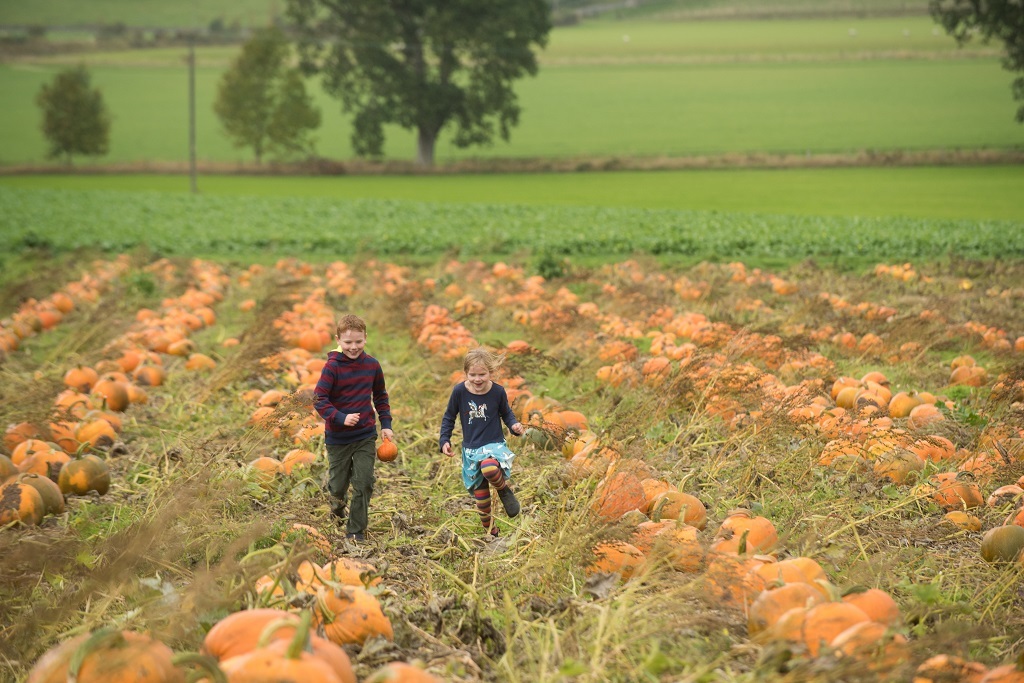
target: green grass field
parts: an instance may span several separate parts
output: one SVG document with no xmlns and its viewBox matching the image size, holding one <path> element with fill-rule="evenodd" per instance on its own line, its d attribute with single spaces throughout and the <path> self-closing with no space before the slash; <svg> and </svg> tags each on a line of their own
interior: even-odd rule
<svg viewBox="0 0 1024 683">
<path fill-rule="evenodd" d="M 936 219 L 1004 220 L 1024 222 L 1024 201 L 1019 190 L 1024 184 L 1024 168 L 1017 166 L 983 167 L 887 168 L 674 171 L 638 173 L 622 172 L 560 174 L 499 174 L 444 176 L 393 176 L 275 177 L 201 176 L 198 184 L 203 195 L 399 200 L 417 202 L 506 204 L 544 206 L 594 206 L 828 216 L 897 217 Z M 0 176 L 0 187 L 27 189 L 108 190 L 123 192 L 187 192 L 189 183 L 185 176 L 138 175 Z"/>
<path fill-rule="evenodd" d="M 829 152 L 870 149 L 999 148 L 1024 146 L 1024 128 L 1012 120 L 1011 77 L 991 54 L 961 59 L 950 37 L 935 34 L 929 18 L 686 23 L 594 22 L 554 31 L 539 77 L 522 81 L 516 86 L 524 112 L 510 142 L 459 151 L 444 134 L 436 152 L 439 162 L 471 158 L 689 155 L 758 152 Z M 81 59 L 93 65 L 94 83 L 102 89 L 114 118 L 108 162 L 184 160 L 187 136 L 186 77 L 182 49 L 59 56 L 66 64 Z M 0 155 L 3 164 L 46 163 L 35 93 L 61 67 L 44 59 L 0 65 L 0 85 L 9 104 L 0 111 L 0 130 L 7 131 Z M 199 157 L 204 160 L 234 162 L 252 159 L 248 150 L 235 150 L 222 133 L 211 108 L 218 80 L 238 48 L 224 47 L 200 51 L 197 77 Z M 328 158 L 351 159 L 350 126 L 338 103 L 311 84 L 323 116 L 316 152 Z M 388 133 L 387 158 L 406 159 L 413 157 L 413 134 L 394 127 Z"/>
<path fill-rule="evenodd" d="M 1008 76 L 993 59 L 964 61 L 902 61 L 760 65 L 637 65 L 549 67 L 517 87 L 524 112 L 510 143 L 459 151 L 444 136 L 437 149 L 437 161 L 482 157 L 657 156 L 736 152 L 820 152 L 869 149 L 1008 147 L 1024 145 L 1024 128 L 1013 121 Z M 94 83 L 102 89 L 114 118 L 110 152 L 102 161 L 182 160 L 186 157 L 187 123 L 185 69 L 102 67 L 93 70 Z M 0 82 L 10 105 L 0 110 L 0 130 L 7 131 L 0 155 L 2 164 L 44 162 L 45 149 L 34 95 L 56 67 L 0 66 Z M 197 78 L 199 158 L 218 161 L 251 160 L 251 152 L 234 149 L 222 134 L 211 108 L 220 69 L 199 69 Z M 331 158 L 351 158 L 350 126 L 339 110 L 338 103 L 317 91 L 317 101 L 323 113 L 323 125 L 317 133 L 319 154 Z M 414 140 L 410 132 L 394 128 L 388 131 L 386 156 L 406 160 L 414 155 Z"/>
</svg>

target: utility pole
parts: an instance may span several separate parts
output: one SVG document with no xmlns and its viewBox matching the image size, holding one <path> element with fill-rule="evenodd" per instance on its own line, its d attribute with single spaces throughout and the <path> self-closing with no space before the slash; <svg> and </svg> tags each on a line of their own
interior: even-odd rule
<svg viewBox="0 0 1024 683">
<path fill-rule="evenodd" d="M 196 130 L 195 107 L 195 33 L 189 33 L 189 45 L 188 64 L 189 68 L 188 91 L 189 121 L 189 161 L 190 189 L 193 194 L 198 193 L 196 171 Z"/>
</svg>

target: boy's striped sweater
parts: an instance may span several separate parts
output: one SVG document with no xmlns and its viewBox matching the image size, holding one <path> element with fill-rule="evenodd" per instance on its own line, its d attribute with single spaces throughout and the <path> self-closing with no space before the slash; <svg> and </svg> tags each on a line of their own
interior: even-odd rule
<svg viewBox="0 0 1024 683">
<path fill-rule="evenodd" d="M 355 359 L 350 359 L 340 351 L 335 350 L 330 352 L 314 391 L 316 412 L 325 419 L 325 443 L 330 444 L 349 444 L 371 437 L 376 437 L 375 408 L 383 429 L 390 429 L 392 420 L 384 376 L 379 362 L 364 352 Z M 359 421 L 353 426 L 344 425 L 345 416 L 352 413 L 359 413 Z"/>
</svg>

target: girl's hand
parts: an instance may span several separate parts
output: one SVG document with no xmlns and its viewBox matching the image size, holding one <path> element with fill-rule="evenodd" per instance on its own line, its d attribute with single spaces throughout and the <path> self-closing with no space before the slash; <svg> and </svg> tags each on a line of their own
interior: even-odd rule
<svg viewBox="0 0 1024 683">
<path fill-rule="evenodd" d="M 445 442 L 442 447 L 442 453 L 449 457 L 453 456 L 453 452 L 449 442 Z"/>
<path fill-rule="evenodd" d="M 346 426 L 354 426 L 358 423 L 359 419 L 359 413 L 353 413 L 345 415 L 344 424 Z"/>
<path fill-rule="evenodd" d="M 510 428 L 510 429 L 515 435 L 520 436 L 525 432 L 525 426 L 521 423 L 517 423 Z"/>
<path fill-rule="evenodd" d="M 381 432 L 382 438 L 391 440 L 395 442 L 395 438 L 393 430 L 389 429 L 382 428 Z"/>
</svg>

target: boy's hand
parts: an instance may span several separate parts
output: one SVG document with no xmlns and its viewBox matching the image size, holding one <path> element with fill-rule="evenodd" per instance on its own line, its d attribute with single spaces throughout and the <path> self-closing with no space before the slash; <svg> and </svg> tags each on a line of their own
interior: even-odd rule
<svg viewBox="0 0 1024 683">
<path fill-rule="evenodd" d="M 358 423 L 359 419 L 359 413 L 353 413 L 345 415 L 344 424 L 346 426 L 354 426 Z"/>
<path fill-rule="evenodd" d="M 386 428 L 382 428 L 381 431 L 382 438 L 387 439 L 394 441 L 395 439 L 393 430 Z"/>
<path fill-rule="evenodd" d="M 525 432 L 525 426 L 521 423 L 517 423 L 510 428 L 510 429 L 515 435 L 520 436 Z"/>
<path fill-rule="evenodd" d="M 442 447 L 442 453 L 450 457 L 453 455 L 453 452 L 449 442 L 445 442 Z"/>
</svg>

